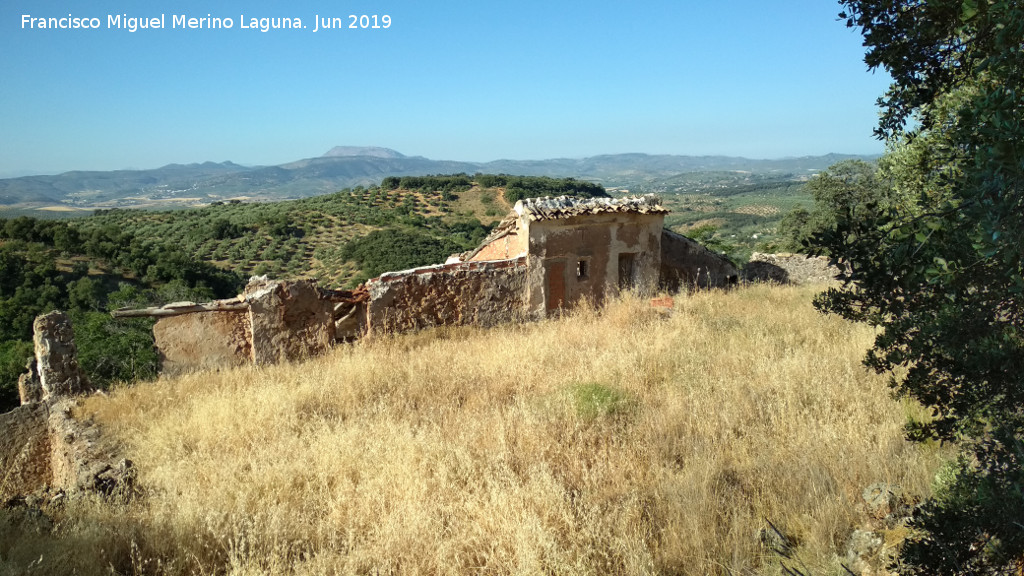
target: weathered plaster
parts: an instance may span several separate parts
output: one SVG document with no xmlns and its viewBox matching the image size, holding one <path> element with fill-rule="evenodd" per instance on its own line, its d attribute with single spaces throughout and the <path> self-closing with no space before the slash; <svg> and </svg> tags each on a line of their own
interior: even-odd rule
<svg viewBox="0 0 1024 576">
<path fill-rule="evenodd" d="M 668 230 L 663 230 L 661 236 L 661 273 L 660 286 L 662 290 L 674 292 L 683 289 L 725 287 L 736 283 L 740 272 L 728 259 L 713 252 L 694 240 Z"/>
<path fill-rule="evenodd" d="M 334 343 L 334 332 L 333 303 L 320 297 L 315 281 L 309 280 L 298 280 L 287 282 L 274 282 L 247 292 L 245 296 L 249 304 L 249 315 L 253 362 L 258 365 L 297 360 L 321 354 Z"/>
<path fill-rule="evenodd" d="M 629 284 L 639 293 L 646 295 L 653 294 L 657 288 L 661 255 L 660 248 L 660 236 L 663 220 L 663 214 L 645 214 L 622 212 L 611 212 L 534 221 L 524 216 L 520 224 L 529 240 L 528 252 L 530 268 L 543 269 L 543 273 L 531 274 L 528 286 L 528 298 L 530 310 L 534 315 L 554 308 L 549 284 L 552 267 L 564 262 L 564 306 L 571 306 L 585 298 L 592 299 L 598 305 L 619 292 L 619 258 L 621 254 L 633 254 L 633 277 Z M 580 260 L 585 262 L 586 272 L 584 277 L 578 276 Z"/>
<path fill-rule="evenodd" d="M 170 375 L 199 370 L 227 368 L 248 364 L 251 360 L 251 340 L 248 313 L 244 311 L 212 311 L 160 318 L 153 327 L 154 340 L 159 354 L 161 373 Z"/>
<path fill-rule="evenodd" d="M 526 279 L 525 258 L 488 262 L 467 262 L 425 267 L 399 272 L 387 273 L 368 282 L 370 297 L 367 309 L 368 319 L 369 332 L 409 330 L 442 325 L 478 324 L 486 326 L 521 318 L 524 312 L 522 296 Z"/>
</svg>

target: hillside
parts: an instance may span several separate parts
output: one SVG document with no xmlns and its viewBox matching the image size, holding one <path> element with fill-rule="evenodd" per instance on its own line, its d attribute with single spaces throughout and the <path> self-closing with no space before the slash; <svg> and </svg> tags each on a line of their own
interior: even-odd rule
<svg viewBox="0 0 1024 576">
<path fill-rule="evenodd" d="M 88 374 L 99 383 L 126 377 L 144 377 L 155 372 L 155 357 L 149 350 L 148 326 L 140 320 L 128 336 L 104 312 L 122 305 L 142 306 L 184 300 L 198 301 L 234 296 L 248 276 L 266 274 L 276 278 L 315 277 L 326 287 L 349 287 L 387 271 L 443 262 L 448 255 L 475 247 L 518 198 L 559 194 L 604 195 L 602 187 L 586 181 L 533 177 L 458 174 L 449 176 L 383 178 L 379 185 L 347 189 L 305 199 L 276 202 L 214 202 L 206 207 L 178 210 L 104 210 L 90 216 L 64 220 L 0 219 L 0 408 L 16 405 L 16 379 L 24 370 L 34 316 L 54 308 L 70 310 L 84 335 L 79 337 Z M 677 177 L 658 190 L 673 213 L 666 220 L 667 227 L 692 236 L 742 262 L 752 250 L 771 250 L 780 219 L 793 206 L 810 200 L 799 182 L 783 177 L 742 173 L 694 173 L 687 178 Z M 103 344 L 115 335 L 122 346 L 113 349 Z"/>
<path fill-rule="evenodd" d="M 172 211 L 115 210 L 101 212 L 92 217 L 71 221 L 71 225 L 83 233 L 112 228 L 178 247 L 197 258 L 246 277 L 253 274 L 277 277 L 315 277 L 327 286 L 353 285 L 385 271 L 443 262 L 450 254 L 474 248 L 496 222 L 507 214 L 515 198 L 525 195 L 605 195 L 604 189 L 590 183 L 563 179 L 456 175 L 446 176 L 384 178 L 381 185 L 353 188 L 304 199 L 266 203 L 218 202 L 207 207 Z"/>
<path fill-rule="evenodd" d="M 101 387 L 112 380 L 146 378 L 154 375 L 157 361 L 149 329 L 151 320 L 114 321 L 106 312 L 121 306 L 141 306 L 186 300 L 199 301 L 235 296 L 250 275 L 268 274 L 276 278 L 315 277 L 326 287 L 351 286 L 382 272 L 444 262 L 448 255 L 475 247 L 489 231 L 491 224 L 510 210 L 509 200 L 529 195 L 605 195 L 604 189 L 591 183 L 565 179 L 486 176 L 385 177 L 382 186 L 350 189 L 302 200 L 267 203 L 218 202 L 203 208 L 171 211 L 111 210 L 75 220 L 42 220 L 24 217 L 0 221 L 0 412 L 18 404 L 16 382 L 31 354 L 32 318 L 56 308 L 71 312 L 83 365 L 89 378 Z"/>
<path fill-rule="evenodd" d="M 176 208 L 205 206 L 213 202 L 230 200 L 263 201 L 304 198 L 359 186 L 375 186 L 386 176 L 421 176 L 433 174 L 474 173 L 510 174 L 559 178 L 569 177 L 596 182 L 610 188 L 656 190 L 672 186 L 672 180 L 683 174 L 698 173 L 748 173 L 795 179 L 805 178 L 850 155 L 835 154 L 773 160 L 761 160 L 722 156 L 687 156 L 632 154 L 610 154 L 578 159 L 504 160 L 481 162 L 434 160 L 418 156 L 407 156 L 387 148 L 338 146 L 319 157 L 302 159 L 275 166 L 242 166 L 231 162 L 182 165 L 173 164 L 158 169 L 99 172 L 77 171 L 54 175 L 0 179 L 0 216 L 39 212 L 53 216 L 75 213 L 82 210 L 118 208 Z"/>
<path fill-rule="evenodd" d="M 855 530 L 873 530 L 883 547 L 864 559 L 876 566 L 902 537 L 904 529 L 871 518 L 859 497 L 875 481 L 899 485 L 911 500 L 926 496 L 942 456 L 934 446 L 908 444 L 902 426 L 924 412 L 891 399 L 884 377 L 869 374 L 859 362 L 873 335 L 869 328 L 819 314 L 809 305 L 814 289 L 756 286 L 727 292 L 705 292 L 676 298 L 675 313 L 667 319 L 636 299 L 616 302 L 600 312 L 582 309 L 560 320 L 492 329 L 441 329 L 342 346 L 327 356 L 297 365 L 231 370 L 130 385 L 87 400 L 80 412 L 99 421 L 136 465 L 141 492 L 130 502 L 73 499 L 53 510 L 55 529 L 30 530 L 34 521 L 16 508 L 0 509 L 0 573 L 15 573 L 31 563 L 36 574 L 428 574 L 779 574 L 772 522 L 790 541 L 788 564 L 815 574 L 838 573 Z"/>
</svg>

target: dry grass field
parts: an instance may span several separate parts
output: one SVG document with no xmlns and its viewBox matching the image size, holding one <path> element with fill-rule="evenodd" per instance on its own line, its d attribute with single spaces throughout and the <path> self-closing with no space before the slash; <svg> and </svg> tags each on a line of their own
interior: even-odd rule
<svg viewBox="0 0 1024 576">
<path fill-rule="evenodd" d="M 890 397 L 884 378 L 868 373 L 860 363 L 872 330 L 814 312 L 811 288 L 758 287 L 678 296 L 672 317 L 663 317 L 642 300 L 625 298 L 602 310 L 580 309 L 559 320 L 491 329 L 441 329 L 342 346 L 329 355 L 296 365 L 201 374 L 134 385 L 88 399 L 81 410 L 103 424 L 137 466 L 141 494 L 129 503 L 76 500 L 63 506 L 53 535 L 0 534 L 0 573 L 305 575 L 364 574 L 474 575 L 479 574 L 777 574 L 780 562 L 758 536 L 770 521 L 792 537 L 805 568 L 819 575 L 840 573 L 836 554 L 866 517 L 858 504 L 863 488 L 879 480 L 901 485 L 910 495 L 926 495 L 942 456 L 936 448 L 907 444 L 901 427 L 921 411 Z"/>
</svg>

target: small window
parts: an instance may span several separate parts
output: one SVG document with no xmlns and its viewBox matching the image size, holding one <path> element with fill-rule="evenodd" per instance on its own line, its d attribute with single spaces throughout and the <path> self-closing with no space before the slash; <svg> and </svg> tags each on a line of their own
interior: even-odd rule
<svg viewBox="0 0 1024 576">
<path fill-rule="evenodd" d="M 577 266 L 577 280 L 584 280 L 588 278 L 589 274 L 589 262 L 586 260 L 579 260 Z"/>
</svg>

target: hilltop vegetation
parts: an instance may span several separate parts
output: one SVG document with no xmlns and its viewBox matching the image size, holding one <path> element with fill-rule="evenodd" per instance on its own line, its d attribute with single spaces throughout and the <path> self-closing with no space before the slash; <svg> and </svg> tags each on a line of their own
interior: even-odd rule
<svg viewBox="0 0 1024 576">
<path fill-rule="evenodd" d="M 913 404 L 891 400 L 884 377 L 870 373 L 859 363 L 874 334 L 870 328 L 819 314 L 810 305 L 813 289 L 758 286 L 726 292 L 705 292 L 677 298 L 674 316 L 666 319 L 639 300 L 615 301 L 601 311 L 578 309 L 564 319 L 485 330 L 465 327 L 363 341 L 302 364 L 221 371 L 134 385 L 87 399 L 81 415 L 95 417 L 135 461 L 141 491 L 133 502 L 73 500 L 60 509 L 54 533 L 19 531 L 0 536 L 0 573 L 32 564 L 40 574 L 424 574 L 779 574 L 769 520 L 789 537 L 794 555 L 814 574 L 842 573 L 837 560 L 855 529 L 871 521 L 857 503 L 866 485 L 881 481 L 901 485 L 912 498 L 927 496 L 942 455 L 935 446 L 912 445 L 902 438 L 903 424 L 925 416 Z M 882 528 L 885 554 L 902 538 L 901 528 Z"/>
</svg>

